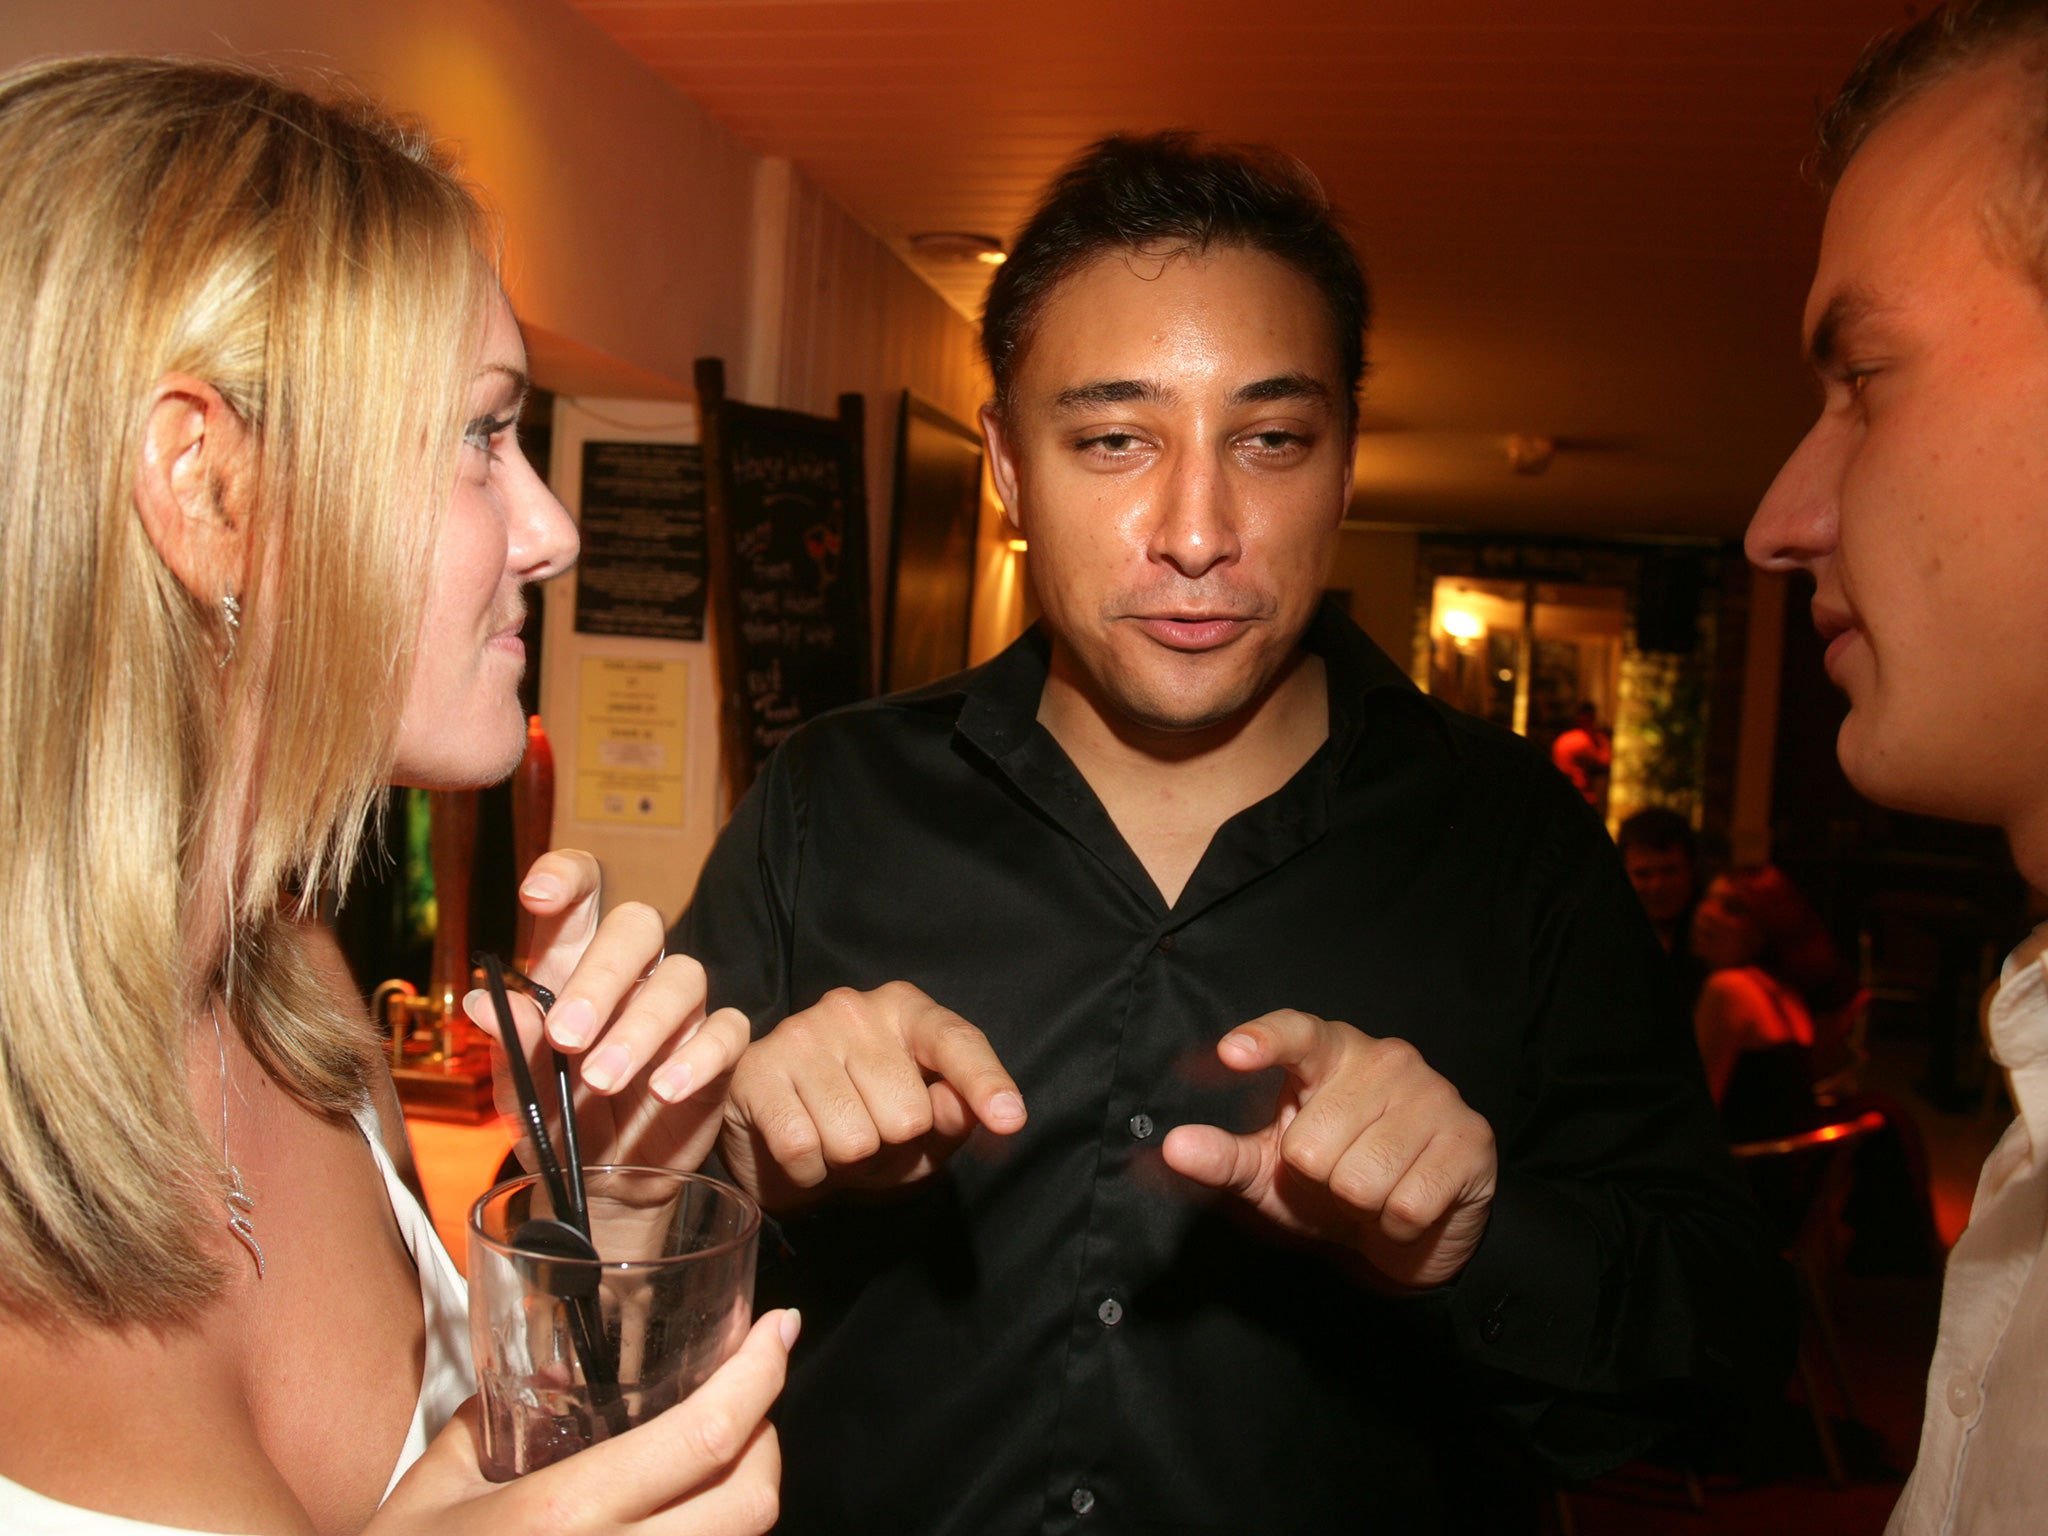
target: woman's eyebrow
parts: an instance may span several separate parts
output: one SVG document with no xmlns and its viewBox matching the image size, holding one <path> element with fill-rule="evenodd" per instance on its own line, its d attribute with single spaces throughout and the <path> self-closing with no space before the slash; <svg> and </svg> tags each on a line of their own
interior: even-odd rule
<svg viewBox="0 0 2048 1536">
<path fill-rule="evenodd" d="M 531 382 L 529 375 L 524 370 L 503 362 L 491 361 L 483 364 L 477 370 L 476 377 L 480 378 L 493 373 L 500 375 L 521 399 L 530 392 Z"/>
</svg>

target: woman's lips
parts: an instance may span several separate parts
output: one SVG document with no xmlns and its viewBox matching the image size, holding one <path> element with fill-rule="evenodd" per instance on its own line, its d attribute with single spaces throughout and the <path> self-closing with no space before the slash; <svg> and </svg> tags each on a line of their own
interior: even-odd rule
<svg viewBox="0 0 2048 1536">
<path fill-rule="evenodd" d="M 517 659 L 523 664 L 527 652 L 522 638 L 523 620 L 491 634 L 486 645 L 491 650 L 500 651 Z"/>
</svg>

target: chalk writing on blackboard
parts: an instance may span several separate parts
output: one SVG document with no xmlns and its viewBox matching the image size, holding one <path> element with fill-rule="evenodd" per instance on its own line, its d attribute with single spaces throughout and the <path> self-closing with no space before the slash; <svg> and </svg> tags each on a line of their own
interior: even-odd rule
<svg viewBox="0 0 2048 1536">
<path fill-rule="evenodd" d="M 735 615 L 742 659 L 742 686 L 756 762 L 772 750 L 803 721 L 824 710 L 866 694 L 865 638 L 859 594 L 847 580 L 848 443 L 829 423 L 814 442 L 802 441 L 789 421 L 728 420 Z"/>
<path fill-rule="evenodd" d="M 703 639 L 707 566 L 703 453 L 696 444 L 593 442 L 584 444 L 581 510 L 582 553 L 578 565 L 576 630 L 589 634 L 624 635 L 694 641 Z"/>
<path fill-rule="evenodd" d="M 736 800 L 766 756 L 800 725 L 824 712 L 869 695 L 868 572 L 859 396 L 843 396 L 837 420 L 725 400 L 720 365 L 707 359 L 698 365 L 699 398 L 711 461 L 709 490 L 721 658 L 721 715 L 728 791 Z"/>
</svg>

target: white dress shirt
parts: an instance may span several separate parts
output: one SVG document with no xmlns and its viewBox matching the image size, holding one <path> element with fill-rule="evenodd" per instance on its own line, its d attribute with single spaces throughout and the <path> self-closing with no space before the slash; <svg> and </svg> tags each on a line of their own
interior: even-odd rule
<svg viewBox="0 0 2048 1536">
<path fill-rule="evenodd" d="M 2044 925 L 2006 961 L 1987 1021 L 1991 1055 L 2008 1073 L 2018 1114 L 1984 1165 L 1969 1223 L 1949 1259 L 1916 1466 L 1888 1526 L 1886 1536 L 2037 1536 L 2048 1531 L 2048 1261 L 2048 1034 L 2048 924 Z"/>
</svg>

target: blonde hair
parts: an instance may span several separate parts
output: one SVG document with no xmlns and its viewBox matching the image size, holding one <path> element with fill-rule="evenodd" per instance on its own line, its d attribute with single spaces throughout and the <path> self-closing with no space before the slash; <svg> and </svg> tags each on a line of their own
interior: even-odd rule
<svg viewBox="0 0 2048 1536">
<path fill-rule="evenodd" d="M 220 1132 L 194 1113 L 186 1070 L 187 1028 L 217 987 L 252 1052 L 279 1084 L 319 1111 L 341 1115 L 361 1102 L 370 1042 L 314 980 L 293 924 L 306 893 L 344 878 L 390 769 L 417 625 L 492 281 L 476 202 L 419 135 L 356 106 L 326 103 L 247 69 L 101 57 L 38 65 L 0 77 L 0 936 L 9 964 L 0 992 L 0 1295 L 25 1317 L 106 1325 L 185 1319 L 220 1290 L 207 1233 L 224 1218 Z M 224 514 L 249 520 L 244 632 L 268 637 L 222 666 L 229 637 L 216 594 L 190 594 L 157 555 L 133 502 L 150 390 L 173 371 L 214 386 L 246 427 L 253 454 Z M 190 910 L 227 868 L 224 912 Z"/>
</svg>

